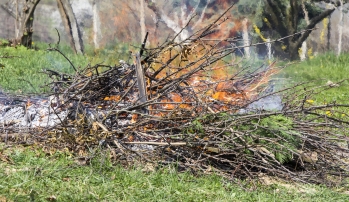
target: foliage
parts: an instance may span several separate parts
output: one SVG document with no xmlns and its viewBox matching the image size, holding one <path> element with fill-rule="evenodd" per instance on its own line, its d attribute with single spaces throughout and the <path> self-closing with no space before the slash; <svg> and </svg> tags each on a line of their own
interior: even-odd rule
<svg viewBox="0 0 349 202">
<path fill-rule="evenodd" d="M 296 132 L 292 130 L 293 128 L 293 121 L 288 117 L 280 115 L 276 115 L 274 116 L 266 117 L 259 122 L 260 127 L 255 133 L 259 135 L 261 139 L 266 137 L 279 141 L 273 142 L 266 140 L 261 140 L 259 141 L 262 146 L 264 146 L 274 152 L 275 157 L 280 163 L 284 163 L 293 160 L 292 152 L 295 152 L 297 148 L 299 148 L 300 144 L 300 140 L 297 136 Z"/>
<path fill-rule="evenodd" d="M 261 0 L 257 1 L 241 0 L 236 5 L 239 16 L 249 17 L 249 18 L 253 19 L 253 23 L 258 24 L 256 25 L 261 26 L 262 20 L 263 5 L 263 1 Z"/>
<path fill-rule="evenodd" d="M 238 7 L 239 13 L 243 15 L 248 16 L 253 19 L 254 29 L 259 31 L 254 38 L 260 38 L 265 42 L 265 38 L 277 39 L 283 37 L 291 36 L 283 40 L 282 43 L 278 42 L 273 45 L 277 56 L 290 58 L 292 60 L 298 59 L 298 51 L 303 41 L 305 41 L 317 23 L 332 13 L 334 9 L 323 10 L 314 3 L 318 1 L 288 1 L 284 0 L 276 1 L 264 0 L 262 1 L 243 1 L 239 2 Z M 302 2 L 304 2 L 304 6 L 309 18 L 309 24 L 306 22 Z M 296 33 L 301 32 L 303 33 L 296 34 Z"/>
<path fill-rule="evenodd" d="M 298 134 L 293 128 L 293 121 L 291 118 L 281 115 L 274 115 L 263 118 L 250 120 L 248 123 L 245 123 L 235 127 L 235 130 L 247 135 L 244 136 L 244 142 L 237 139 L 235 141 L 240 144 L 244 144 L 253 145 L 258 144 L 261 149 L 261 147 L 273 153 L 274 158 L 281 163 L 285 163 L 293 160 L 293 154 L 300 146 L 300 140 L 297 136 Z M 234 122 L 234 116 L 223 112 L 216 114 L 210 114 L 199 117 L 192 121 L 191 125 L 185 129 L 184 133 L 197 135 L 197 137 L 206 139 L 209 134 L 205 133 L 204 126 L 213 123 L 222 122 L 221 127 L 223 128 L 230 124 L 230 122 Z M 233 137 L 235 135 L 230 132 L 224 132 L 225 136 Z M 247 149 L 245 152 L 250 153 Z"/>
<path fill-rule="evenodd" d="M 273 153 L 275 158 L 281 163 L 285 163 L 292 160 L 292 154 L 299 146 L 299 140 L 292 129 L 292 121 L 290 118 L 280 115 L 270 116 L 265 118 L 252 120 L 251 122 L 237 128 L 244 133 L 250 133 L 252 134 L 246 138 L 249 138 L 250 144 L 258 143 L 262 147 Z"/>
<path fill-rule="evenodd" d="M 221 113 L 213 114 L 206 114 L 193 120 L 190 126 L 184 129 L 186 133 L 197 134 L 201 136 L 204 135 L 203 125 L 214 122 L 228 120 L 230 116 L 230 115 L 224 112 L 219 112 Z"/>
</svg>

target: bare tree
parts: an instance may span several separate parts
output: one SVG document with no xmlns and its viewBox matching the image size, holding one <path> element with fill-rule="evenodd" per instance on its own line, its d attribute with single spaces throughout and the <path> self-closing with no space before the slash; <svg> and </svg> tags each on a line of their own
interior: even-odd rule
<svg viewBox="0 0 349 202">
<path fill-rule="evenodd" d="M 284 41 L 284 45 L 287 47 L 286 51 L 287 51 L 291 60 L 299 59 L 298 51 L 302 44 L 308 37 L 317 23 L 321 21 L 332 13 L 336 8 L 327 9 L 321 12 L 309 19 L 309 23 L 304 29 L 305 31 L 299 34 L 295 34 L 300 31 L 301 17 L 299 14 L 302 13 L 302 6 L 298 0 L 292 0 L 288 1 L 284 0 L 264 0 L 265 7 L 264 8 L 264 17 L 271 23 L 272 29 L 276 32 L 282 37 L 290 36 L 293 35 L 293 37 L 289 37 Z M 313 6 L 311 3 L 307 5 Z"/>
<path fill-rule="evenodd" d="M 101 46 L 99 44 L 101 36 L 101 30 L 100 25 L 99 12 L 98 14 L 99 8 L 98 2 L 99 1 L 95 0 L 93 2 L 93 28 L 94 32 L 93 39 L 95 48 L 97 49 Z"/>
<path fill-rule="evenodd" d="M 82 40 L 80 31 L 71 5 L 69 1 L 70 0 L 57 0 L 57 4 L 67 33 L 70 41 L 70 44 L 72 48 L 75 53 L 82 54 L 83 52 L 83 42 Z"/>
<path fill-rule="evenodd" d="M 40 1 L 41 0 L 34 0 L 28 1 L 30 0 L 25 0 L 25 3 L 23 9 L 20 31 L 20 43 L 26 47 L 31 46 L 32 42 L 32 37 L 34 30 L 33 31 L 34 13 L 36 7 Z"/>
<path fill-rule="evenodd" d="M 140 18 L 141 34 L 141 39 L 143 39 L 145 37 L 146 33 L 145 19 L 145 15 L 144 0 L 140 0 Z"/>
<path fill-rule="evenodd" d="M 16 9 L 15 24 L 15 37 L 18 38 L 19 36 L 19 30 L 20 24 L 18 23 L 20 23 L 19 19 L 19 15 L 17 14 L 19 14 L 18 7 L 18 0 L 16 0 L 15 5 L 16 5 Z"/>
<path fill-rule="evenodd" d="M 338 27 L 338 38 L 339 36 L 338 41 L 339 39 L 338 44 L 337 55 L 339 56 L 341 53 L 342 43 L 343 27 L 343 0 L 340 0 L 340 10 L 339 8 L 340 13 L 340 17 Z"/>
<path fill-rule="evenodd" d="M 184 0 L 180 5 L 180 9 L 179 11 L 175 11 L 172 13 L 166 13 L 154 3 L 149 1 L 148 5 L 148 9 L 149 8 L 156 14 L 157 20 L 162 21 L 175 33 L 180 33 L 177 39 L 178 41 L 182 41 L 188 38 L 190 34 L 191 30 L 195 29 L 197 26 L 201 24 L 204 18 L 204 15 L 207 8 L 211 0 L 200 0 L 191 11 L 188 11 L 187 4 Z M 185 26 L 196 13 L 198 11 L 199 5 L 204 5 L 204 6 L 199 17 L 193 26 Z"/>
<path fill-rule="evenodd" d="M 305 60 L 306 56 L 307 48 L 307 44 L 305 40 L 303 43 L 302 41 L 301 49 L 300 58 L 302 61 Z M 304 0 L 301 1 L 302 4 L 301 4 L 304 15 L 304 18 L 307 25 L 311 24 L 310 23 L 309 16 L 309 14 L 305 6 Z"/>
<path fill-rule="evenodd" d="M 13 1 L 6 6 L 7 5 L 1 5 L 2 8 L 7 12 L 14 18 L 15 18 L 15 38 L 10 40 L 10 44 L 15 46 L 16 45 L 22 45 L 27 47 L 31 47 L 32 43 L 32 36 L 34 31 L 33 27 L 34 19 L 34 13 L 37 5 L 39 4 L 40 0 L 24 0 L 20 2 L 16 1 Z M 10 8 L 14 6 L 16 8 Z M 21 12 L 19 8 L 23 8 L 21 10 Z"/>
</svg>

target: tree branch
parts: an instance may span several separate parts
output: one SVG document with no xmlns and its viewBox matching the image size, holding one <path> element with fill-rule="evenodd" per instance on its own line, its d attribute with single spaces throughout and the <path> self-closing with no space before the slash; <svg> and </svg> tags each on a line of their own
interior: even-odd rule
<svg viewBox="0 0 349 202">
<path fill-rule="evenodd" d="M 288 15 L 289 17 L 288 23 L 290 23 L 288 27 L 288 34 L 292 34 L 296 32 L 297 31 L 298 21 L 298 11 L 300 10 L 299 7 L 298 0 L 291 0 L 290 3 L 290 11 Z"/>
<path fill-rule="evenodd" d="M 284 19 L 285 17 L 277 3 L 276 3 L 272 0 L 264 0 L 265 5 L 270 9 L 265 9 L 269 12 L 265 12 L 265 15 L 271 23 L 274 28 L 279 32 L 281 36 L 286 36 L 288 35 L 287 28 L 285 23 L 286 19 Z M 269 18 L 267 17 L 270 16 Z"/>
<path fill-rule="evenodd" d="M 297 47 L 300 46 L 301 43 L 306 40 L 308 36 L 309 36 L 313 29 L 316 25 L 318 23 L 326 17 L 330 15 L 334 12 L 335 8 L 331 9 L 328 9 L 323 12 L 319 15 L 311 19 L 309 24 L 305 29 L 308 31 L 305 31 L 297 41 L 296 44 Z"/>
</svg>

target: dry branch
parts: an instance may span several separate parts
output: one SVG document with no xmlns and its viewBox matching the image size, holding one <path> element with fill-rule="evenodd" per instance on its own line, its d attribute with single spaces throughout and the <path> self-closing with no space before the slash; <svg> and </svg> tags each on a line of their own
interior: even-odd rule
<svg viewBox="0 0 349 202">
<path fill-rule="evenodd" d="M 256 178 L 264 173 L 296 181 L 329 184 L 332 175 L 348 176 L 348 149 L 345 145 L 349 140 L 345 135 L 348 131 L 348 119 L 342 116 L 349 105 L 332 103 L 324 105 L 314 105 L 306 101 L 316 94 L 332 87 L 330 86 L 315 86 L 311 83 L 300 84 L 278 91 L 268 84 L 279 70 L 275 63 L 258 67 L 247 68 L 233 62 L 229 58 L 236 50 L 229 45 L 235 41 L 201 39 L 203 32 L 196 32 L 186 40 L 178 43 L 172 38 L 158 47 L 146 50 L 143 46 L 144 56 L 142 62 L 137 59 L 135 64 L 123 64 L 116 66 L 109 66 L 98 64 L 78 71 L 73 75 L 67 75 L 52 71 L 46 71 L 52 79 L 51 87 L 57 100 L 53 109 L 59 116 L 59 111 L 66 111 L 67 115 L 62 118 L 62 123 L 43 133 L 45 144 L 60 147 L 66 147 L 79 153 L 83 148 L 106 145 L 112 147 L 130 162 L 138 157 L 163 164 L 174 163 L 182 167 L 196 171 L 206 170 L 207 166 L 212 166 L 216 172 L 229 178 Z M 268 99 L 273 101 L 280 106 L 271 110 L 262 107 Z M 216 27 L 211 24 L 202 31 L 209 32 Z M 313 178 L 320 175 L 325 176 L 322 180 Z M 148 109 L 147 114 L 141 109 Z M 146 78 L 142 81 L 143 72 Z M 222 23 L 219 18 L 216 23 Z"/>
</svg>

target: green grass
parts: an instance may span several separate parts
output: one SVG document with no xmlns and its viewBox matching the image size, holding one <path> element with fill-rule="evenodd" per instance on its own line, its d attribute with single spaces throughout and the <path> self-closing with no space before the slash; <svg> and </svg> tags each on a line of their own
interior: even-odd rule
<svg viewBox="0 0 349 202">
<path fill-rule="evenodd" d="M 59 72 L 68 73 L 74 73 L 73 69 L 67 60 L 59 53 L 55 51 L 45 51 L 50 45 L 43 43 L 34 44 L 39 50 L 28 49 L 22 46 L 16 47 L 0 47 L 0 89 L 10 93 L 23 94 L 48 92 L 51 89 L 42 87 L 49 82 L 48 76 L 40 72 L 44 69 L 51 69 Z M 76 68 L 84 68 L 89 64 L 94 65 L 98 63 L 102 63 L 108 65 L 113 65 L 118 64 L 120 59 L 127 60 L 129 57 L 128 51 L 128 46 L 124 44 L 118 44 L 120 45 L 111 46 L 110 49 L 103 49 L 94 51 L 92 47 L 87 47 L 85 55 L 77 55 L 73 53 L 69 46 L 65 45 L 60 45 L 59 48 L 72 62 Z M 14 56 L 16 57 L 6 58 L 6 56 Z"/>
<path fill-rule="evenodd" d="M 14 149 L 4 149 L 4 145 L 0 145 L 0 180 L 0 200 L 5 199 L 13 201 L 46 201 L 54 196 L 58 201 L 349 201 L 349 195 L 333 190 L 319 186 L 300 185 L 289 188 L 277 185 L 261 186 L 253 191 L 247 191 L 215 175 L 203 176 L 197 176 L 187 173 L 177 173 L 174 169 L 164 168 L 150 172 L 145 172 L 138 168 L 125 169 L 118 165 L 114 165 L 106 158 L 107 154 L 103 154 L 93 159 L 89 165 L 79 166 L 70 155 L 58 151 L 52 155 L 48 155 L 38 149 L 18 147 Z M 348 189 L 343 187 L 342 192 Z"/>
<path fill-rule="evenodd" d="M 29 93 L 44 92 L 50 90 L 47 88 L 41 89 L 40 87 L 44 86 L 49 80 L 48 76 L 40 72 L 44 69 L 50 69 L 62 72 L 73 72 L 73 70 L 68 61 L 67 61 L 57 52 L 50 52 L 42 50 L 37 51 L 28 49 L 22 46 L 14 48 L 10 47 L 0 48 L 0 64 L 3 64 L 0 68 L 0 86 L 7 91 L 14 93 Z M 83 56 L 75 55 L 68 53 L 67 55 L 76 67 L 88 65 L 88 60 Z M 1 56 L 16 56 L 11 58 L 1 58 Z"/>
<path fill-rule="evenodd" d="M 300 82 L 313 81 L 317 85 L 326 85 L 327 81 L 338 82 L 349 77 L 349 54 L 343 54 L 338 57 L 332 53 L 327 53 L 306 61 L 296 63 L 285 68 L 281 75 L 286 85 L 294 84 Z M 340 86 L 320 93 L 313 98 L 317 103 L 329 103 L 335 101 L 338 103 L 349 103 L 349 95 L 348 86 L 349 82 L 345 80 Z"/>
</svg>

